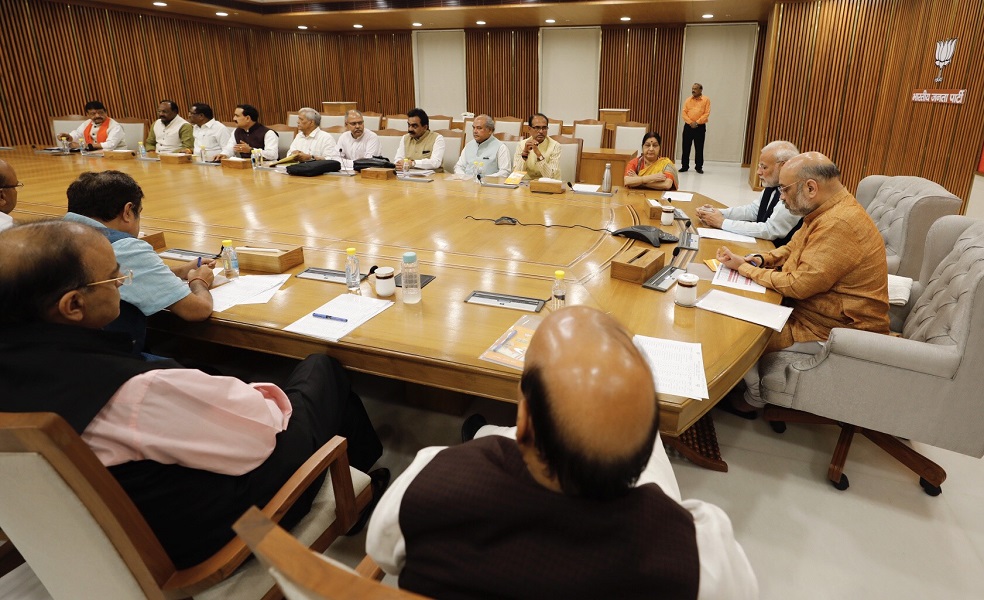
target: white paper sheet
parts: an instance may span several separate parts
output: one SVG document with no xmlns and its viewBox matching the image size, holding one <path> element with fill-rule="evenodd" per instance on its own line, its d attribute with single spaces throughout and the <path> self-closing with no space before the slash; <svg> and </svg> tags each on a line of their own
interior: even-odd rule
<svg viewBox="0 0 984 600">
<path fill-rule="evenodd" d="M 664 200 L 680 201 L 687 202 L 692 201 L 693 197 L 692 193 L 673 191 L 665 191 L 662 196 Z"/>
<path fill-rule="evenodd" d="M 698 399 L 708 399 L 708 392 L 702 357 L 702 347 L 700 343 L 689 343 L 637 335 L 633 339 L 635 344 L 645 356 L 653 373 L 657 393 L 674 395 Z"/>
<path fill-rule="evenodd" d="M 712 280 L 712 284 L 723 286 L 746 291 L 750 291 L 760 293 L 765 293 L 766 288 L 740 273 L 721 264 L 716 271 Z"/>
<path fill-rule="evenodd" d="M 334 342 L 347 335 L 359 326 L 394 304 L 390 301 L 347 293 L 343 293 L 297 320 L 284 328 L 284 330 Z M 346 322 L 314 317 L 314 313 L 347 319 Z"/>
<path fill-rule="evenodd" d="M 781 331 L 792 310 L 792 308 L 740 296 L 718 290 L 712 290 L 698 301 L 697 307 L 706 310 L 768 327 L 777 331 Z"/>
<path fill-rule="evenodd" d="M 599 192 L 601 185 L 585 184 L 578 183 L 573 185 L 573 190 L 576 192 L 586 192 L 590 193 Z"/>
<path fill-rule="evenodd" d="M 714 239 L 744 243 L 755 243 L 755 238 L 746 235 L 738 234 L 714 228 L 697 227 L 698 234 L 701 238 Z"/>
<path fill-rule="evenodd" d="M 213 301 L 213 311 L 221 312 L 239 304 L 252 304 L 268 302 L 279 288 L 289 279 L 290 274 L 282 274 L 278 275 L 246 275 L 231 280 L 226 284 L 211 290 Z"/>
</svg>

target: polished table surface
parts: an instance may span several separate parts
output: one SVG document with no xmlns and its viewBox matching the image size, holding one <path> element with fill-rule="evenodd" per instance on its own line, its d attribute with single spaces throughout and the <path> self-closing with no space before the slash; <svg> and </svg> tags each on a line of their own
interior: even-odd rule
<svg viewBox="0 0 984 600">
<path fill-rule="evenodd" d="M 22 182 L 15 221 L 63 216 L 67 204 L 65 189 L 83 171 L 117 169 L 133 175 L 145 193 L 141 227 L 144 232 L 164 232 L 168 247 L 213 252 L 228 238 L 238 245 L 304 248 L 305 264 L 290 270 L 294 274 L 310 266 L 344 270 L 345 248 L 356 246 L 365 272 L 372 265 L 398 267 L 403 251 L 415 250 L 423 273 L 438 277 L 423 290 L 423 301 L 415 306 L 397 303 L 335 344 L 282 331 L 284 327 L 346 290 L 345 285 L 291 278 L 269 304 L 236 306 L 200 323 L 186 323 L 166 313 L 151 321 L 153 326 L 194 338 L 286 356 L 302 357 L 313 352 L 329 353 L 351 369 L 515 403 L 519 372 L 477 358 L 525 312 L 463 302 L 475 290 L 548 298 L 555 269 L 566 270 L 568 305 L 590 305 L 614 315 L 635 334 L 701 343 L 710 401 L 661 395 L 661 431 L 669 437 L 680 435 L 711 409 L 760 356 L 771 330 L 698 309 L 674 306 L 672 290 L 665 294 L 610 277 L 610 260 L 629 246 L 648 248 L 647 244 L 588 229 L 615 229 L 634 224 L 660 224 L 649 219 L 646 198 L 659 198 L 660 193 L 619 189 L 614 197 L 566 194 L 546 195 L 519 189 L 489 188 L 436 175 L 431 183 L 365 180 L 358 177 L 294 177 L 274 172 L 87 157 L 38 155 L 24 147 L 0 155 L 13 165 Z M 701 241 L 698 259 L 711 258 L 719 243 Z M 692 215 L 706 199 L 696 194 L 693 202 L 676 204 Z M 778 303 L 778 293 L 731 292 Z M 527 226 L 494 225 L 491 220 L 506 214 Z M 747 250 L 771 247 L 767 242 L 729 245 Z M 710 281 L 700 281 L 699 294 L 710 290 Z M 373 295 L 371 285 L 363 283 L 363 294 Z M 669 263 L 673 246 L 663 245 Z M 679 234 L 676 225 L 663 228 Z"/>
</svg>

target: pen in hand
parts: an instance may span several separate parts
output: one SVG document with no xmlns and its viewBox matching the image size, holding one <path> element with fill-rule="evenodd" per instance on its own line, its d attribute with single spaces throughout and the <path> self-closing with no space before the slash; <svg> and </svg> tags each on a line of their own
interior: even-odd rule
<svg viewBox="0 0 984 600">
<path fill-rule="evenodd" d="M 311 315 L 317 318 L 329 320 L 346 323 L 349 322 L 347 318 L 318 313 L 315 312 Z"/>
</svg>

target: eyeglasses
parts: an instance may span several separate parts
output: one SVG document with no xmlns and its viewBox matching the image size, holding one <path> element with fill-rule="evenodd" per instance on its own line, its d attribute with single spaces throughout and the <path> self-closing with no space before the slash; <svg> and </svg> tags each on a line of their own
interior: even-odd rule
<svg viewBox="0 0 984 600">
<path fill-rule="evenodd" d="M 530 126 L 531 129 L 537 131 L 544 131 L 548 130 L 548 126 Z"/>
<path fill-rule="evenodd" d="M 17 182 L 17 183 L 9 185 L 0 185 L 0 189 L 11 189 L 23 187 L 25 184 L 22 182 Z"/>
<path fill-rule="evenodd" d="M 88 287 L 108 283 L 117 283 L 122 286 L 132 283 L 134 275 L 132 270 L 127 270 L 125 273 L 118 277 L 105 280 L 89 283 L 84 287 Z"/>
<path fill-rule="evenodd" d="M 347 125 L 354 127 L 364 125 L 364 121 L 357 121 L 353 122 L 348 122 Z"/>
<path fill-rule="evenodd" d="M 796 181 L 785 186 L 781 186 L 778 188 L 781 196 L 787 196 L 787 190 L 791 187 L 807 181 L 805 178 L 800 180 Z"/>
</svg>

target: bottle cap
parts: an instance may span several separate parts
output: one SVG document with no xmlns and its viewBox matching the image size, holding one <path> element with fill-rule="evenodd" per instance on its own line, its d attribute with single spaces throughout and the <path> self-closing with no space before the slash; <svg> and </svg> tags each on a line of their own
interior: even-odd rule
<svg viewBox="0 0 984 600">
<path fill-rule="evenodd" d="M 232 244 L 231 240 L 224 240 L 223 239 L 222 244 L 224 247 L 231 247 L 232 245 Z"/>
<path fill-rule="evenodd" d="M 351 256 L 356 254 L 356 248 L 352 247 L 350 247 L 346 249 L 347 255 Z"/>
<path fill-rule="evenodd" d="M 566 273 L 562 270 L 556 270 L 554 274 L 556 279 L 563 279 Z"/>
<path fill-rule="evenodd" d="M 415 252 L 405 252 L 403 255 L 403 263 L 412 263 L 417 261 L 417 256 Z"/>
<path fill-rule="evenodd" d="M 394 277 L 395 273 L 394 268 L 390 267 L 380 267 L 375 271 L 375 275 L 377 279 L 385 279 L 389 278 Z"/>
</svg>

